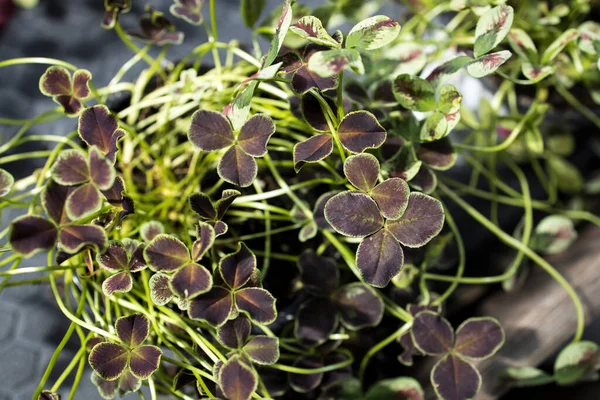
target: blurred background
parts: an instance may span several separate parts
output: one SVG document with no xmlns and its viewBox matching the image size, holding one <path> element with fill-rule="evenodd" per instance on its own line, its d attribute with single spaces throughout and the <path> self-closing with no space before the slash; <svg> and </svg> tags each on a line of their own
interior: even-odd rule
<svg viewBox="0 0 600 400">
<path fill-rule="evenodd" d="M 26 9 L 16 7 L 12 0 L 0 0 L 0 60 L 33 56 L 59 58 L 91 71 L 96 85 L 101 86 L 107 84 L 114 74 L 133 54 L 122 44 L 114 32 L 102 29 L 100 24 L 104 11 L 103 0 L 41 0 L 36 8 Z M 18 400 L 30 398 L 53 352 L 69 324 L 54 303 L 49 289 L 44 286 L 23 286 L 16 289 L 6 289 L 0 295 L 0 400 Z M 46 68 L 42 64 L 6 68 L 0 71 L 0 117 L 27 119 L 55 106 L 50 99 L 41 95 L 38 88 L 39 78 Z M 600 399 L 600 385 L 588 384 L 570 388 L 558 388 L 551 386 L 509 392 L 504 399 Z M 243 40 L 252 34 L 239 19 L 239 0 L 219 0 L 217 10 L 220 41 Z M 179 30 L 185 33 L 184 44 L 172 47 L 169 52 L 171 60 L 176 60 L 207 39 L 203 27 L 195 27 L 173 18 Z M 173 0 L 134 1 L 132 12 L 121 16 L 122 25 L 128 30 L 138 30 L 136 15 L 142 15 L 146 2 L 166 14 Z M 52 123 L 37 126 L 31 132 L 38 134 L 64 134 L 76 128 L 76 120 L 65 118 Z M 49 381 L 54 381 L 78 349 L 78 342 L 74 341 L 66 346 Z M 90 382 L 89 373 L 84 375 L 76 399 L 100 399 L 96 389 Z M 30 174 L 37 166 L 33 160 L 8 165 L 8 169 L 17 179 Z M 600 343 L 600 323 L 596 322 L 586 332 L 586 338 Z M 389 4 L 382 13 L 396 18 L 403 13 L 403 6 Z M 17 128 L 4 126 L 0 130 L 0 143 L 13 135 Z M 46 265 L 45 256 L 39 255 L 23 265 Z M 324 0 L 302 0 L 303 4 L 312 7 L 322 4 Z M 281 0 L 268 0 L 267 11 L 281 4 Z M 127 76 L 134 77 L 142 67 L 140 63 L 138 68 L 132 69 Z M 15 215 L 3 215 L 2 227 Z M 465 100 L 476 105 L 478 100 L 466 96 Z M 126 399 L 137 399 L 138 395 L 127 395 Z"/>
</svg>

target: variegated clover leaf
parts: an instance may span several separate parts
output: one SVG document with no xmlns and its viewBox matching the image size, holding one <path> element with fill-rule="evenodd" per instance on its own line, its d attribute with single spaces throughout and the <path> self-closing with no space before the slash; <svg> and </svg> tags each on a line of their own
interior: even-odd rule
<svg viewBox="0 0 600 400">
<path fill-rule="evenodd" d="M 379 183 L 380 168 L 378 158 L 366 153 L 350 156 L 344 164 L 344 172 L 350 183 L 359 190 L 343 192 L 331 198 L 325 206 L 325 217 L 334 230 L 346 236 L 362 238 L 356 254 L 356 263 L 364 281 L 376 287 L 385 287 L 395 275 L 399 273 L 403 263 L 403 251 L 401 245 L 411 248 L 423 247 L 441 231 L 444 221 L 444 210 L 440 201 L 422 193 L 411 193 L 407 183 L 399 178 L 390 178 Z"/>
<path fill-rule="evenodd" d="M 136 314 L 119 318 L 114 325 L 121 343 L 101 342 L 95 345 L 90 352 L 88 360 L 90 365 L 96 374 L 104 381 L 114 381 L 128 373 L 126 385 L 131 386 L 138 386 L 134 379 L 144 380 L 148 378 L 158 369 L 162 352 L 157 346 L 143 344 L 149 336 L 150 321 L 143 314 Z"/>
</svg>

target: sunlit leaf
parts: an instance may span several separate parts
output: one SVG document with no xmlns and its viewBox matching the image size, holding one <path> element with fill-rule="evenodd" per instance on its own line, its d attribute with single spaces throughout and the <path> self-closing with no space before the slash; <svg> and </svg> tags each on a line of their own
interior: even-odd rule
<svg viewBox="0 0 600 400">
<path fill-rule="evenodd" d="M 366 19 L 360 22 L 353 27 L 348 34 L 346 40 L 346 48 L 359 48 L 367 50 L 372 50 L 380 48 L 392 42 L 398 35 L 400 31 L 400 24 L 393 19 L 382 15 L 378 15 Z"/>
<path fill-rule="evenodd" d="M 87 108 L 82 112 L 79 118 L 78 129 L 79 134 L 83 141 L 90 146 L 97 146 L 100 151 L 110 160 L 114 163 L 118 149 L 117 143 L 120 138 L 126 134 L 123 130 L 118 128 L 118 124 L 116 118 L 110 114 L 109 109 L 103 105 L 95 105 L 95 106 Z"/>
<path fill-rule="evenodd" d="M 460 111 L 461 104 L 462 100 L 462 96 L 455 86 L 450 84 L 442 86 L 439 90 L 438 110 L 445 114 L 454 114 Z"/>
<path fill-rule="evenodd" d="M 401 42 L 385 50 L 385 58 L 396 61 L 397 65 L 392 75 L 393 76 L 404 74 L 417 75 L 427 63 L 427 56 L 422 46 L 417 43 Z"/>
<path fill-rule="evenodd" d="M 554 382 L 554 378 L 547 373 L 539 369 L 532 367 L 515 367 L 513 368 L 507 368 L 503 377 L 511 387 L 519 387 L 538 386 Z"/>
<path fill-rule="evenodd" d="M 279 360 L 279 338 L 260 335 L 251 339 L 243 348 L 243 350 L 248 357 L 255 363 L 262 365 L 268 365 L 273 364 Z"/>
<path fill-rule="evenodd" d="M 173 298 L 173 294 L 170 288 L 169 283 L 170 278 L 169 275 L 160 272 L 155 274 L 151 277 L 149 281 L 150 295 L 153 303 L 159 306 L 162 306 L 168 303 Z"/>
<path fill-rule="evenodd" d="M 248 247 L 241 241 L 236 252 L 227 255 L 222 258 L 219 263 L 219 271 L 225 283 L 232 289 L 239 289 L 247 283 L 256 269 L 256 257 Z"/>
<path fill-rule="evenodd" d="M 523 75 L 533 83 L 538 82 L 544 79 L 548 76 L 554 73 L 554 67 L 550 66 L 537 67 L 530 63 L 524 62 L 522 65 L 522 71 Z"/>
<path fill-rule="evenodd" d="M 129 363 L 129 369 L 134 376 L 139 379 L 147 379 L 157 370 L 160 364 L 160 360 L 163 352 L 158 347 L 150 345 L 144 345 L 136 348 L 131 351 Z"/>
<path fill-rule="evenodd" d="M 395 97 L 400 105 L 408 109 L 425 112 L 433 110 L 436 106 L 435 91 L 433 85 L 427 80 L 406 74 L 398 75 L 393 83 L 393 92 Z"/>
<path fill-rule="evenodd" d="M 241 348 L 248 340 L 251 330 L 251 323 L 245 316 L 238 316 L 237 318 L 228 321 L 217 329 L 217 338 L 221 344 L 227 347 L 235 349 Z"/>
<path fill-rule="evenodd" d="M 61 152 L 52 167 L 51 171 L 54 181 L 62 185 L 69 186 L 81 184 L 90 180 L 90 170 L 87 159 L 84 154 L 76 150 L 69 149 Z"/>
<path fill-rule="evenodd" d="M 384 142 L 387 135 L 386 131 L 379 123 L 374 115 L 366 111 L 359 111 L 349 113 L 344 117 L 339 126 L 338 131 L 338 135 L 341 142 L 344 147 L 351 152 L 356 153 L 360 153 L 368 149 L 380 147 Z"/>
<path fill-rule="evenodd" d="M 134 314 L 128 316 L 119 318 L 115 324 L 116 333 L 126 346 L 130 348 L 136 347 L 143 343 L 147 338 L 149 334 L 150 323 L 147 317 L 142 314 Z"/>
<path fill-rule="evenodd" d="M 238 186 L 245 187 L 250 186 L 256 177 L 257 173 L 257 164 L 253 157 L 244 152 L 240 146 L 236 145 L 230 148 L 222 157 L 218 165 L 218 172 L 220 177 L 227 182 Z"/>
<path fill-rule="evenodd" d="M 512 25 L 514 17 L 514 10 L 511 6 L 500 5 L 485 13 L 478 21 L 475 34 L 476 38 L 474 46 L 474 55 L 477 58 L 487 53 L 496 47 L 504 38 L 508 33 Z"/>
<path fill-rule="evenodd" d="M 464 55 L 460 55 L 442 64 L 437 67 L 425 78 L 435 86 L 439 83 L 445 78 L 457 72 L 462 68 L 473 61 L 470 57 Z"/>
<path fill-rule="evenodd" d="M 148 244 L 144 251 L 144 257 L 152 271 L 163 271 L 168 272 L 177 270 L 190 262 L 190 255 L 188 250 L 184 243 L 172 236 L 164 234 L 159 234 Z"/>
<path fill-rule="evenodd" d="M 549 45 L 547 49 L 543 52 L 540 60 L 541 64 L 547 64 L 555 59 L 569 43 L 575 40 L 579 37 L 579 32 L 575 29 L 568 29 L 561 34 L 556 40 Z"/>
<path fill-rule="evenodd" d="M 313 16 L 307 16 L 298 20 L 294 25 L 290 26 L 290 30 L 304 39 L 316 44 L 323 46 L 334 48 L 340 47 L 339 43 L 329 35 L 319 19 Z"/>
<path fill-rule="evenodd" d="M 301 279 L 303 285 L 303 289 L 315 296 L 327 296 L 333 292 L 337 287 L 339 282 L 339 271 L 335 263 L 332 259 L 317 255 L 313 250 L 307 249 L 299 256 L 297 264 L 300 271 Z"/>
<path fill-rule="evenodd" d="M 89 224 L 84 225 L 73 225 L 64 227 L 60 230 L 59 237 L 59 242 L 63 250 L 72 254 L 76 253 L 83 248 L 87 246 L 93 247 L 97 251 L 102 251 L 107 247 L 108 243 L 106 232 L 100 226 Z"/>
<path fill-rule="evenodd" d="M 597 344 L 589 341 L 579 341 L 581 342 L 572 343 L 566 346 L 559 354 L 554 365 L 554 374 L 556 381 L 559 385 L 569 385 L 586 378 L 597 377 L 596 369 L 597 371 L 600 361 L 600 351 Z"/>
<path fill-rule="evenodd" d="M 338 232 L 344 235 L 354 237 L 364 237 L 376 232 L 383 226 L 384 221 L 375 202 L 368 195 L 354 191 L 348 191 L 336 195 L 327 202 L 324 213 L 327 220 L 332 227 Z"/>
<path fill-rule="evenodd" d="M 379 381 L 368 390 L 365 396 L 365 400 L 424 400 L 424 392 L 418 381 L 409 377 L 398 377 L 400 378 L 387 379 Z"/>
<path fill-rule="evenodd" d="M 221 326 L 226 322 L 233 310 L 233 306 L 232 295 L 228 289 L 218 286 L 213 286 L 213 288 L 208 292 L 197 297 L 190 302 L 188 312 L 191 319 L 203 320 L 214 326 Z"/>
<path fill-rule="evenodd" d="M 416 346 L 422 353 L 430 355 L 444 354 L 450 351 L 454 343 L 454 333 L 451 325 L 447 320 L 434 312 L 430 311 L 422 311 L 415 316 L 411 333 L 412 339 Z"/>
<path fill-rule="evenodd" d="M 489 75 L 493 73 L 513 55 L 509 52 L 511 51 L 504 50 L 497 52 L 488 54 L 480 57 L 472 62 L 468 65 L 467 70 L 472 77 L 479 78 Z"/>
<path fill-rule="evenodd" d="M 218 374 L 218 382 L 219 386 L 225 395 L 227 399 L 236 400 L 249 400 L 258 386 L 258 380 L 255 372 L 238 357 L 234 356 L 224 363 Z"/>
<path fill-rule="evenodd" d="M 203 151 L 212 151 L 226 148 L 234 144 L 235 138 L 230 123 L 221 113 L 208 110 L 198 110 L 192 116 L 192 120 L 188 136 L 189 139 L 196 148 Z"/>
<path fill-rule="evenodd" d="M 349 67 L 358 74 L 364 74 L 364 67 L 361 56 L 356 50 L 348 49 L 335 49 L 333 50 L 319 51 L 312 56 L 308 62 L 308 68 L 313 72 L 324 78 L 331 77 L 340 73 L 344 68 Z"/>
<path fill-rule="evenodd" d="M 11 190 L 14 183 L 14 179 L 12 175 L 4 169 L 0 169 L 0 198 L 6 196 L 10 191 Z"/>
<path fill-rule="evenodd" d="M 344 163 L 344 173 L 352 185 L 361 190 L 368 193 L 375 187 L 379 176 L 380 170 L 379 162 L 375 156 L 367 153 L 362 153 L 348 157 Z"/>
<path fill-rule="evenodd" d="M 201 11 L 204 4 L 206 0 L 175 0 L 175 4 L 171 5 L 170 10 L 171 14 L 179 18 L 183 19 L 189 23 L 195 25 L 201 25 L 204 21 Z"/>
<path fill-rule="evenodd" d="M 532 240 L 531 247 L 537 251 L 547 254 L 557 254 L 567 250 L 577 237 L 577 233 L 573 223 L 569 218 L 559 215 L 552 215 L 546 217 L 539 222 L 535 229 Z"/>
<path fill-rule="evenodd" d="M 481 384 L 481 377 L 478 371 L 468 362 L 453 354 L 449 354 L 442 358 L 434 367 L 431 373 L 431 382 L 439 398 L 443 400 L 455 400 L 474 399 L 479 391 Z"/>
<path fill-rule="evenodd" d="M 440 201 L 430 196 L 416 192 L 412 192 L 409 197 L 408 207 L 400 219 L 388 223 L 387 227 L 400 243 L 408 247 L 420 247 L 426 244 L 441 231 L 444 221 L 444 212 L 443 207 Z"/>
<path fill-rule="evenodd" d="M 164 227 L 162 223 L 158 221 L 149 221 L 142 224 L 140 228 L 140 235 L 142 239 L 146 242 L 151 242 L 157 235 L 165 233 Z"/>
<path fill-rule="evenodd" d="M 376 287 L 385 287 L 395 275 L 399 273 L 403 263 L 403 251 L 396 239 L 387 229 L 383 229 L 364 239 L 360 244 L 357 250 L 356 257 L 356 263 L 359 270 L 364 281 Z"/>
<path fill-rule="evenodd" d="M 338 317 L 336 307 L 327 299 L 314 298 L 307 301 L 300 307 L 295 318 L 294 333 L 295 337 L 305 344 L 312 346 L 318 345 L 327 341 L 329 336 L 333 333 L 338 325 Z"/>
<path fill-rule="evenodd" d="M 105 342 L 103 342 L 96 345 L 91 351 L 88 359 L 91 367 L 102 379 L 109 381 L 116 380 L 126 369 L 129 358 L 129 353 L 125 348 L 117 344 Z"/>
<path fill-rule="evenodd" d="M 334 296 L 335 302 L 339 309 L 341 321 L 345 327 L 351 330 L 358 330 L 366 327 L 377 326 L 380 322 L 383 316 L 384 306 L 383 302 L 373 289 L 362 283 L 357 282 L 345 285 L 338 290 Z"/>
<path fill-rule="evenodd" d="M 528 34 L 524 30 L 516 28 L 512 28 L 508 34 L 508 39 L 509 43 L 515 52 L 522 58 L 530 62 L 536 63 L 538 60 L 538 51 L 533 41 Z"/>
<path fill-rule="evenodd" d="M 306 393 L 318 387 L 323 379 L 323 373 L 311 374 L 299 374 L 289 373 L 289 384 L 295 392 Z M 297 368 L 312 369 L 316 369 L 323 366 L 323 360 L 317 356 L 302 356 L 294 362 L 293 366 Z"/>
<path fill-rule="evenodd" d="M 323 160 L 331 154 L 333 149 L 333 140 L 330 134 L 321 134 L 309 138 L 302 142 L 298 143 L 294 146 L 293 153 L 294 167 L 297 172 L 303 167 L 305 163 L 314 163 Z"/>
<path fill-rule="evenodd" d="M 213 281 L 210 272 L 203 266 L 195 263 L 191 263 L 177 271 L 170 279 L 169 284 L 172 292 L 181 298 L 186 299 L 190 299 L 208 291 L 212 286 Z"/>
<path fill-rule="evenodd" d="M 503 329 L 498 321 L 489 317 L 483 318 L 471 318 L 462 323 L 456 330 L 456 336 L 454 348 L 455 352 L 467 358 L 474 359 L 485 359 L 491 357 L 503 345 L 505 337 Z"/>
</svg>

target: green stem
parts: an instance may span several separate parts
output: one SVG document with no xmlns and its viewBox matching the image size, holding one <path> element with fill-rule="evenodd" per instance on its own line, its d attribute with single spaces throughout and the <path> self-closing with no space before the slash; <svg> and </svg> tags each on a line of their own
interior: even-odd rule
<svg viewBox="0 0 600 400">
<path fill-rule="evenodd" d="M 404 334 L 409 331 L 412 326 L 412 322 L 407 322 L 400 328 L 389 336 L 384 339 L 371 348 L 365 355 L 362 360 L 360 366 L 359 375 L 360 383 L 364 382 L 364 377 L 367 366 L 370 360 L 376 353 L 380 351 L 388 345 Z"/>
</svg>

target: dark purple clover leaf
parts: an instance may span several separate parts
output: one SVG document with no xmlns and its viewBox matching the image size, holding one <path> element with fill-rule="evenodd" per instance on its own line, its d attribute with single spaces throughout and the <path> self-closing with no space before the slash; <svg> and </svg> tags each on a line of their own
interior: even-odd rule
<svg viewBox="0 0 600 400">
<path fill-rule="evenodd" d="M 596 343 L 588 341 L 579 341 L 581 342 L 572 343 L 566 346 L 559 354 L 555 362 L 554 369 L 554 375 L 556 382 L 560 385 L 570 385 L 580 381 L 597 377 L 597 371 L 600 359 L 600 350 Z"/>
<path fill-rule="evenodd" d="M 365 396 L 365 400 L 425 400 L 424 392 L 418 381 L 412 378 L 406 377 L 397 377 L 399 378 L 387 379 L 378 382 L 368 390 Z"/>
<path fill-rule="evenodd" d="M 306 163 L 316 163 L 328 157 L 333 152 L 333 140 L 330 134 L 319 134 L 294 145 L 293 154 L 294 167 L 297 173 Z"/>
<path fill-rule="evenodd" d="M 399 104 L 405 108 L 416 111 L 424 112 L 434 110 L 436 106 L 435 90 L 432 84 L 428 81 L 424 79 L 412 76 L 408 74 L 400 74 L 394 81 L 393 88 L 393 92 Z"/>
<path fill-rule="evenodd" d="M 356 257 L 356 264 L 361 273 L 361 276 L 364 281 L 375 287 L 386 287 L 390 280 L 399 273 L 404 262 L 404 257 L 402 248 L 392 233 L 387 229 L 382 229 L 376 233 L 362 240 L 357 250 Z"/>
<path fill-rule="evenodd" d="M 324 212 L 325 217 L 334 230 L 346 236 L 355 237 L 365 237 L 378 231 L 383 225 L 384 221 L 382 216 L 376 203 L 366 194 L 354 191 L 348 191 L 336 195 L 327 201 Z"/>
<path fill-rule="evenodd" d="M 139 379 L 147 379 L 158 369 L 162 352 L 158 347 L 150 345 L 143 345 L 135 348 L 130 352 L 129 369 L 133 376 Z"/>
<path fill-rule="evenodd" d="M 348 157 L 344 163 L 344 174 L 352 185 L 364 192 L 369 193 L 375 186 L 379 177 L 380 169 L 379 162 L 375 156 L 367 153 L 362 153 Z"/>
<path fill-rule="evenodd" d="M 333 48 L 339 48 L 341 44 L 329 35 L 319 19 L 313 16 L 306 16 L 299 19 L 295 24 L 290 27 L 290 30 L 302 38 L 318 45 Z"/>
<path fill-rule="evenodd" d="M 245 152 L 238 144 L 229 148 L 226 153 L 222 156 L 217 169 L 219 176 L 226 182 L 242 187 L 249 187 L 257 176 L 257 164 L 253 157 Z"/>
<path fill-rule="evenodd" d="M 128 316 L 119 318 L 115 324 L 116 333 L 127 348 L 134 348 L 142 344 L 147 338 L 149 334 L 150 323 L 147 317 L 141 314 L 135 314 Z"/>
<path fill-rule="evenodd" d="M 52 167 L 51 171 L 53 178 L 53 180 L 62 185 L 69 186 L 78 185 L 87 182 L 91 179 L 90 168 L 88 161 L 85 155 L 79 151 L 75 150 L 65 150 L 60 153 Z"/>
<path fill-rule="evenodd" d="M 367 50 L 371 50 L 378 49 L 390 43 L 399 35 L 400 29 L 400 24 L 393 19 L 382 15 L 378 15 L 366 19 L 355 25 L 350 31 L 347 36 L 345 44 L 346 48 L 357 48 Z"/>
<path fill-rule="evenodd" d="M 120 226 L 120 224 L 126 216 L 130 215 L 135 213 L 135 205 L 133 199 L 125 193 L 125 190 L 123 180 L 118 176 L 117 176 L 112 187 L 108 190 L 102 192 L 102 194 L 109 203 L 114 207 L 121 211 L 116 210 L 113 212 L 118 212 L 118 222 Z"/>
<path fill-rule="evenodd" d="M 413 366 L 413 357 L 416 355 L 423 355 L 415 346 L 409 331 L 398 338 L 397 341 L 402 345 L 403 351 L 398 357 L 398 361 L 402 364 L 406 366 Z"/>
<path fill-rule="evenodd" d="M 353 330 L 357 330 L 378 325 L 383 316 L 384 306 L 383 302 L 372 288 L 362 283 L 356 282 L 341 287 L 334 295 L 334 301 L 338 308 L 342 324 L 348 329 Z"/>
<path fill-rule="evenodd" d="M 188 134 L 188 138 L 197 149 L 204 151 L 213 151 L 228 148 L 234 144 L 235 140 L 232 128 L 227 118 L 220 113 L 214 111 L 204 110 L 200 110 L 193 113 L 190 129 Z"/>
<path fill-rule="evenodd" d="M 190 263 L 177 271 L 170 279 L 169 284 L 172 292 L 182 299 L 187 300 L 191 299 L 205 293 L 211 289 L 213 282 L 210 272 L 202 265 L 194 263 Z"/>
<path fill-rule="evenodd" d="M 251 117 L 242 127 L 237 138 L 237 143 L 245 153 L 253 157 L 261 157 L 267 154 L 267 143 L 270 138 L 275 133 L 275 125 L 270 117 L 258 114 Z"/>
<path fill-rule="evenodd" d="M 251 323 L 245 316 L 238 316 L 237 318 L 228 321 L 217 329 L 217 339 L 222 345 L 233 349 L 238 349 L 242 347 L 247 343 L 251 330 Z"/>
<path fill-rule="evenodd" d="M 203 193 L 194 193 L 188 198 L 191 209 L 201 217 L 208 220 L 215 220 L 217 217 L 217 213 L 215 208 L 211 201 L 209 196 Z"/>
<path fill-rule="evenodd" d="M 234 356 L 225 362 L 219 370 L 217 374 L 217 382 L 220 388 L 227 399 L 244 400 L 249 400 L 258 386 L 258 378 L 256 372 L 249 366 L 238 356 Z"/>
<path fill-rule="evenodd" d="M 142 224 L 140 228 L 140 235 L 142 239 L 146 242 L 151 242 L 157 235 L 165 233 L 163 224 L 158 221 L 149 221 Z"/>
<path fill-rule="evenodd" d="M 367 149 L 379 148 L 384 143 L 387 136 L 386 130 L 381 126 L 374 115 L 367 111 L 355 111 L 347 114 L 340 123 L 338 130 L 338 136 L 344 148 L 353 153 L 361 153 Z"/>
<path fill-rule="evenodd" d="M 242 349 L 246 356 L 254 363 L 261 365 L 270 365 L 276 363 L 278 360 L 280 355 L 279 348 L 279 338 L 261 335 L 253 337 Z"/>
<path fill-rule="evenodd" d="M 96 146 L 92 146 L 89 151 L 89 162 L 90 178 L 99 190 L 109 190 L 114 184 L 116 177 L 116 172 L 110 160 L 104 156 Z"/>
<path fill-rule="evenodd" d="M 444 210 L 440 201 L 422 193 L 412 192 L 409 197 L 408 207 L 400 219 L 394 221 L 388 222 L 387 228 L 402 245 L 413 248 L 422 247 L 440 233 L 444 223 Z"/>
<path fill-rule="evenodd" d="M 107 381 L 103 379 L 96 373 L 92 373 L 91 380 L 94 385 L 103 399 L 114 399 L 119 394 L 123 396 L 128 393 L 136 392 L 141 388 L 142 382 L 128 371 L 125 371 L 118 379 L 111 381 Z"/>
<path fill-rule="evenodd" d="M 87 109 L 79 116 L 78 131 L 80 136 L 84 142 L 90 146 L 97 146 L 98 150 L 107 157 L 110 161 L 114 163 L 118 149 L 117 144 L 120 138 L 125 135 L 125 131 L 118 128 L 118 124 L 116 118 L 112 115 L 107 107 L 103 105 L 96 105 Z"/>
<path fill-rule="evenodd" d="M 102 23 L 102 27 L 106 29 L 112 29 L 115 25 L 117 21 L 120 14 L 129 12 L 131 8 L 131 0 L 105 0 L 104 3 L 105 8 L 105 12 Z"/>
<path fill-rule="evenodd" d="M 430 168 L 426 167 L 421 167 L 415 176 L 414 176 L 409 183 L 411 187 L 426 194 L 429 194 L 433 192 L 437 186 L 437 177 L 435 173 Z"/>
<path fill-rule="evenodd" d="M 46 390 L 43 390 L 40 394 L 38 398 L 38 400 L 61 400 L 61 398 L 60 394 L 54 393 L 50 391 Z"/>
<path fill-rule="evenodd" d="M 10 191 L 11 190 L 14 183 L 14 179 L 12 175 L 4 169 L 0 169 L 0 198 L 6 196 Z"/>
<path fill-rule="evenodd" d="M 338 314 L 335 305 L 328 299 L 315 298 L 309 300 L 300 307 L 295 320 L 294 333 L 295 337 L 305 344 L 312 346 L 319 345 L 327 341 L 330 335 L 334 332 L 338 325 Z"/>
<path fill-rule="evenodd" d="M 189 23 L 195 25 L 200 25 L 205 21 L 201 12 L 205 1 L 206 0 L 175 0 L 175 4 L 171 5 L 170 10 L 171 14 L 178 18 L 183 19 Z"/>
<path fill-rule="evenodd" d="M 468 362 L 453 354 L 449 354 L 440 359 L 431 372 L 431 381 L 435 391 L 439 398 L 445 400 L 456 400 L 473 399 L 477 394 L 481 386 L 481 377 L 477 369 Z"/>
<path fill-rule="evenodd" d="M 210 291 L 197 297 L 190 302 L 188 310 L 189 317 L 192 319 L 205 321 L 210 324 L 217 327 L 223 325 L 228 319 L 234 310 L 233 297 L 232 293 L 228 289 L 218 286 L 213 286 Z"/>
<path fill-rule="evenodd" d="M 58 236 L 58 230 L 54 223 L 44 218 L 32 215 L 28 215 L 17 218 L 11 223 L 11 227 L 9 235 L 9 242 L 14 251 L 19 254 L 29 257 L 40 251 L 46 251 L 51 249 L 55 246 Z"/>
<path fill-rule="evenodd" d="M 432 168 L 438 170 L 446 170 L 452 167 L 456 163 L 457 156 L 451 142 L 447 136 L 442 139 L 421 144 L 416 150 L 417 156 L 423 163 Z"/>
<path fill-rule="evenodd" d="M 108 246 L 108 241 L 106 232 L 99 226 L 91 224 L 86 224 L 84 225 L 71 225 L 62 227 L 60 230 L 58 239 L 62 249 L 68 253 L 75 254 L 85 247 L 93 247 L 96 251 L 101 252 Z"/>
<path fill-rule="evenodd" d="M 132 288 L 133 284 L 133 280 L 131 275 L 128 271 L 123 271 L 112 275 L 103 281 L 102 287 L 103 293 L 107 296 L 111 296 L 113 293 L 118 292 L 124 293 L 129 292 Z"/>
<path fill-rule="evenodd" d="M 52 66 L 47 69 L 40 79 L 39 86 L 42 93 L 47 96 L 53 97 L 54 101 L 63 107 L 64 111 L 67 116 L 75 116 L 80 113 L 83 107 L 81 100 L 84 100 L 90 96 L 89 82 L 91 78 L 90 72 L 86 70 L 78 70 L 74 72 L 72 80 L 68 71 L 62 67 Z"/>
<path fill-rule="evenodd" d="M 302 118 L 315 130 L 321 132 L 328 132 L 330 129 L 327 118 L 319 101 L 313 94 L 309 93 L 302 96 L 301 103 Z M 337 110 L 337 106 L 333 99 L 326 97 L 325 100 L 332 110 Z"/>
<path fill-rule="evenodd" d="M 318 387 L 322 383 L 324 373 L 306 374 L 299 374 L 289 373 L 289 384 L 295 392 L 306 393 Z M 303 356 L 297 359 L 292 365 L 297 368 L 312 369 L 322 368 L 324 364 L 320 356 L 310 356 Z"/>
<path fill-rule="evenodd" d="M 318 231 L 318 227 L 316 223 L 313 221 L 308 221 L 300 230 L 298 236 L 299 241 L 303 243 L 313 238 L 317 235 Z"/>
<path fill-rule="evenodd" d="M 191 261 L 189 251 L 184 243 L 172 236 L 164 234 L 159 234 L 148 244 L 144 251 L 144 257 L 151 270 L 157 272 L 172 272 L 186 265 Z"/>
<path fill-rule="evenodd" d="M 197 230 L 198 234 L 198 238 L 192 245 L 192 258 L 194 261 L 198 261 L 203 258 L 207 251 L 213 246 L 215 238 L 215 231 L 212 225 L 208 223 L 204 222 L 199 222 Z"/>
<path fill-rule="evenodd" d="M 271 323 L 276 319 L 277 313 L 275 305 L 276 299 L 265 289 L 254 287 L 248 287 L 235 293 L 235 300 L 237 308 L 241 311 L 247 314 L 250 319 L 254 322 L 267 325 Z"/>
<path fill-rule="evenodd" d="M 434 312 L 430 311 L 422 311 L 417 314 L 413 321 L 413 326 L 411 330 L 411 336 L 414 343 L 418 350 L 427 355 L 438 355 L 447 353 L 451 351 L 454 343 L 454 335 L 453 328 L 447 320 Z"/>
<path fill-rule="evenodd" d="M 141 33 L 129 33 L 130 36 L 144 42 L 157 45 L 174 44 L 179 44 L 183 41 L 184 33 L 175 31 L 175 25 L 165 17 L 163 13 L 155 10 L 151 6 L 147 5 L 146 8 L 146 14 L 141 17 L 139 22 Z"/>
<path fill-rule="evenodd" d="M 339 75 L 335 75 L 328 77 L 322 77 L 309 69 L 307 64 L 312 56 L 318 52 L 328 48 L 316 45 L 307 45 L 301 59 L 296 53 L 288 53 L 287 60 L 284 60 L 283 72 L 294 72 L 291 81 L 292 90 L 299 95 L 303 95 L 313 88 L 317 89 L 321 92 L 336 88 L 338 84 Z"/>
<path fill-rule="evenodd" d="M 234 253 L 224 256 L 220 261 L 218 266 L 222 279 L 232 290 L 236 290 L 242 287 L 250 280 L 256 269 L 256 257 L 248 247 L 241 241 L 238 246 L 238 250 Z"/>
<path fill-rule="evenodd" d="M 237 190 L 227 189 L 222 192 L 221 198 L 215 202 L 215 206 L 217 213 L 217 220 L 221 220 L 225 215 L 227 211 L 237 197 L 238 197 L 242 194 Z"/>
<path fill-rule="evenodd" d="M 150 278 L 149 283 L 150 293 L 153 303 L 159 306 L 163 306 L 172 300 L 173 296 L 174 296 L 170 288 L 169 282 L 170 280 L 170 276 L 166 274 L 160 272 L 155 274 Z"/>
<path fill-rule="evenodd" d="M 497 352 L 504 342 L 505 338 L 504 332 L 499 322 L 493 318 L 487 317 L 482 318 L 471 318 L 462 323 L 456 330 L 456 337 L 454 347 L 454 352 L 466 358 L 473 359 L 487 359 Z"/>
<path fill-rule="evenodd" d="M 101 209 L 102 205 L 102 195 L 94 184 L 90 182 L 76 188 L 70 195 L 67 200 L 66 209 L 67 216 L 73 221 L 88 217 Z"/>
<path fill-rule="evenodd" d="M 300 271 L 300 276 L 303 288 L 312 295 L 318 297 L 327 296 L 335 291 L 339 283 L 339 271 L 335 263 L 332 259 L 317 255 L 312 249 L 308 249 L 301 254 L 298 259 L 297 265 Z"/>
<path fill-rule="evenodd" d="M 224 222 L 220 221 L 217 221 L 211 224 L 213 225 L 215 232 L 215 236 L 219 236 L 224 234 L 227 233 L 228 229 L 228 225 Z"/>
<path fill-rule="evenodd" d="M 339 193 L 338 191 L 331 191 L 323 194 L 318 198 L 315 204 L 313 211 L 313 218 L 319 229 L 326 229 L 331 230 L 333 229 L 328 222 L 325 217 L 324 210 L 327 202 L 333 197 Z"/>
<path fill-rule="evenodd" d="M 90 353 L 88 360 L 91 367 L 103 380 L 109 381 L 113 381 L 119 378 L 123 373 L 126 370 L 129 359 L 129 351 L 121 345 L 113 343 L 103 342 L 94 346 Z"/>
<path fill-rule="evenodd" d="M 382 215 L 389 220 L 395 220 L 401 217 L 405 212 L 408 206 L 410 189 L 406 181 L 400 178 L 390 178 L 377 185 L 371 192 L 371 196 L 378 206 Z"/>
</svg>

